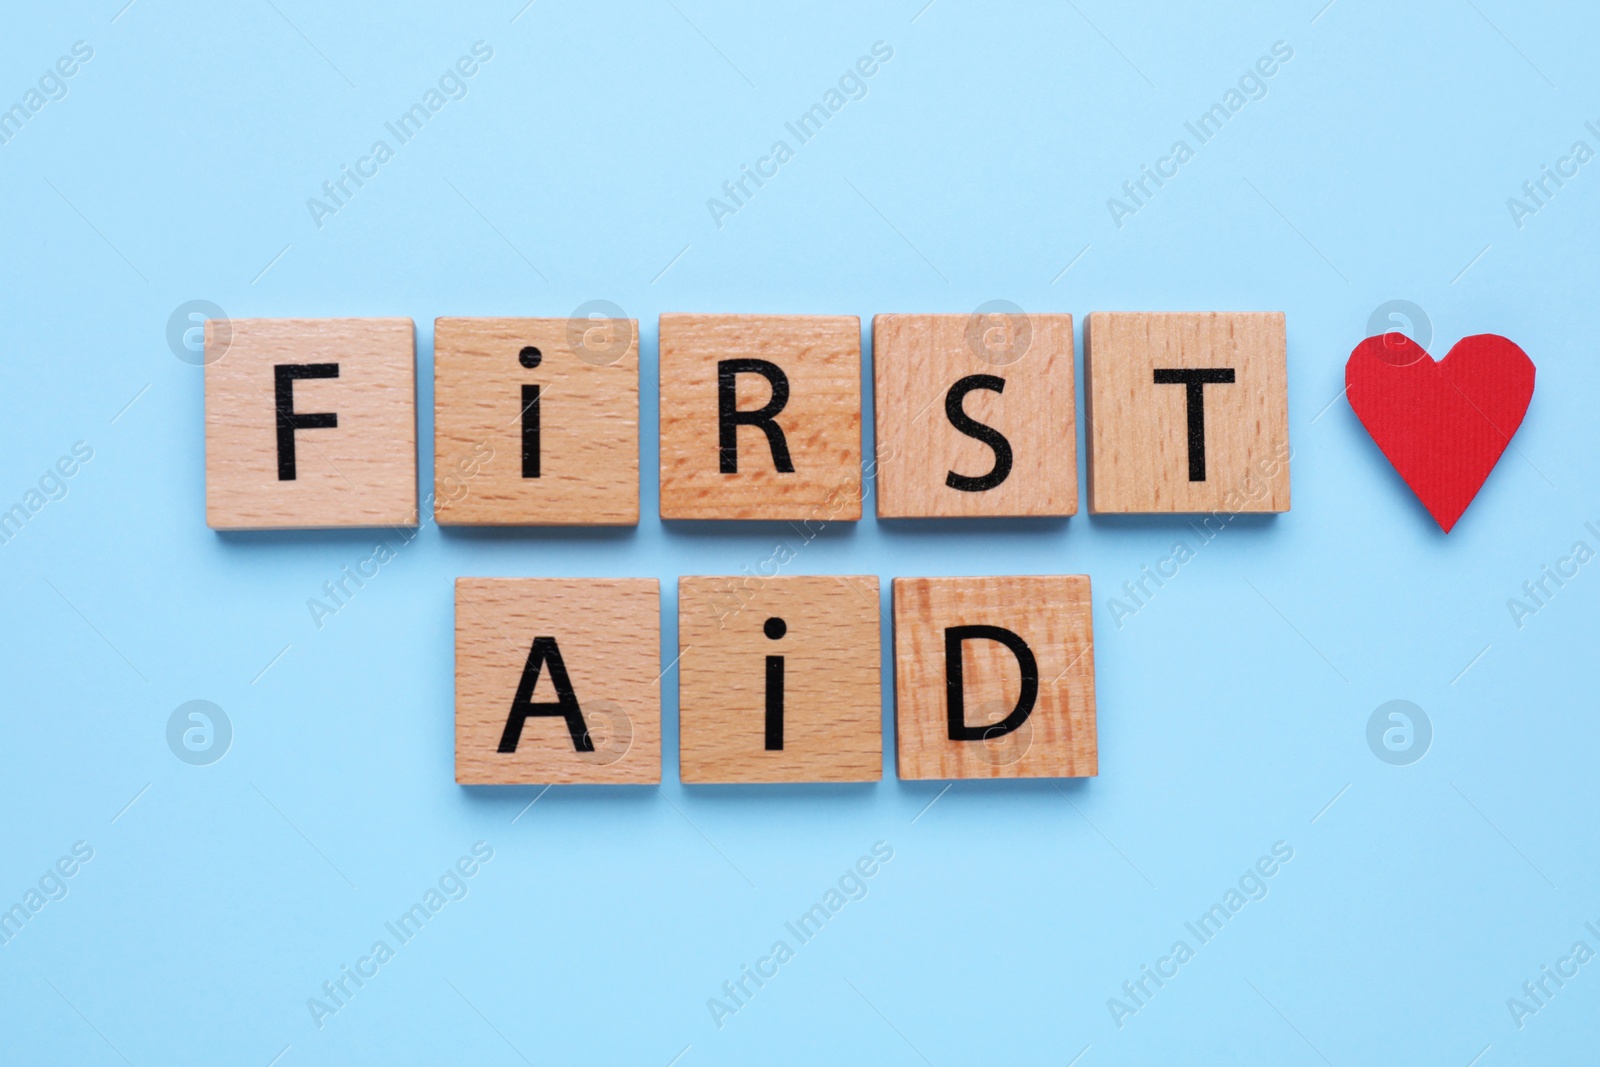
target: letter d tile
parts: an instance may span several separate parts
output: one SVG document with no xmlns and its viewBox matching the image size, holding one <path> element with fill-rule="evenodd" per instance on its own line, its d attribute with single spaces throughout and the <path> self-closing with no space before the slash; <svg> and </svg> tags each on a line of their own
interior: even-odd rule
<svg viewBox="0 0 1600 1067">
<path fill-rule="evenodd" d="M 893 583 L 896 676 L 897 772 L 902 779 L 1090 777 L 1098 773 L 1090 583 L 1086 575 L 952 578 L 898 578 Z"/>
</svg>

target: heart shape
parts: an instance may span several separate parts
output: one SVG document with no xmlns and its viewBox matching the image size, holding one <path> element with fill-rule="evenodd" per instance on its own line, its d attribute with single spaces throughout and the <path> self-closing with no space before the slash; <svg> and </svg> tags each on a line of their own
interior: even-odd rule
<svg viewBox="0 0 1600 1067">
<path fill-rule="evenodd" d="M 1377 445 L 1445 532 L 1449 533 L 1489 475 L 1522 422 L 1534 390 L 1535 366 L 1519 346 L 1502 336 L 1487 334 L 1464 337 L 1438 362 L 1407 336 L 1394 332 L 1364 339 L 1353 351 L 1345 367 L 1348 402 Z"/>
</svg>

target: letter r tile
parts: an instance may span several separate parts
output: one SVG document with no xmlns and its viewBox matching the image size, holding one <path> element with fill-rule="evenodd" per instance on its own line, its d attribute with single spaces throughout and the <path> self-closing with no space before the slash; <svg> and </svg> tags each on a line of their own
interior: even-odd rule
<svg viewBox="0 0 1600 1067">
<path fill-rule="evenodd" d="M 241 529 L 412 526 L 418 524 L 414 326 L 409 318 L 308 320 L 276 319 L 210 320 L 205 331 L 206 512 L 208 525 L 215 529 Z"/>
<path fill-rule="evenodd" d="M 461 784 L 652 784 L 660 782 L 661 748 L 659 581 L 651 579 L 463 578 L 456 579 L 456 781 Z"/>
<path fill-rule="evenodd" d="M 968 315 L 877 315 L 873 322 L 874 403 L 877 456 L 877 507 L 879 518 L 1018 516 L 1070 516 L 1078 510 L 1072 316 L 1065 314 L 1029 314 L 1019 311 Z"/>
<path fill-rule="evenodd" d="M 659 323 L 660 429 L 660 514 L 663 519 L 771 519 L 822 522 L 859 519 L 862 511 L 860 321 L 855 317 L 662 314 Z"/>
<path fill-rule="evenodd" d="M 1290 510 L 1285 317 L 1283 313 L 1094 313 L 1087 316 L 1084 339 L 1089 503 L 1091 513 L 1270 513 Z"/>
<path fill-rule="evenodd" d="M 893 583 L 898 775 L 903 779 L 1090 777 L 1098 775 L 1098 761 L 1090 587 L 1088 576 L 1014 576 L 1006 577 L 896 578 Z"/>
</svg>

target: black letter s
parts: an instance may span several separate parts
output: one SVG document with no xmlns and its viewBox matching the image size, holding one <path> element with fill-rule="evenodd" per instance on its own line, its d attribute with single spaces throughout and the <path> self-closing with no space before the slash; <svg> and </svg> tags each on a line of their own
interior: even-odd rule
<svg viewBox="0 0 1600 1067">
<path fill-rule="evenodd" d="M 962 475 L 952 471 L 947 473 L 946 486 L 964 492 L 979 492 L 994 488 L 1005 481 L 1012 469 L 1013 453 L 1007 438 L 998 431 L 973 419 L 965 413 L 962 404 L 968 392 L 982 389 L 1002 393 L 1005 387 L 1005 380 L 995 375 L 975 374 L 961 378 L 950 387 L 945 397 L 945 409 L 947 417 L 956 430 L 989 446 L 995 453 L 995 463 L 988 473 L 977 477 Z"/>
</svg>

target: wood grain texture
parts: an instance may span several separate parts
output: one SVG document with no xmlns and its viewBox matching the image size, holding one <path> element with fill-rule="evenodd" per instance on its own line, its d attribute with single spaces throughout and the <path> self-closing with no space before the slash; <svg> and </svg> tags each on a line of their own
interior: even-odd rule
<svg viewBox="0 0 1600 1067">
<path fill-rule="evenodd" d="M 456 665 L 456 781 L 462 784 L 652 784 L 660 782 L 661 746 L 659 581 L 651 579 L 458 578 L 455 585 Z M 553 715 L 526 718 L 514 752 L 498 751 L 536 637 L 554 637 L 594 751 L 578 752 L 566 719 Z M 542 665 L 530 698 L 535 703 L 556 702 L 557 692 L 549 663 Z"/>
<path fill-rule="evenodd" d="M 637 322 L 623 319 L 442 318 L 435 320 L 435 517 L 440 524 L 481 525 L 637 525 L 639 517 L 639 371 Z M 524 476 L 524 385 L 537 385 L 538 477 Z M 522 351 L 536 348 L 535 367 L 524 367 Z"/>
<path fill-rule="evenodd" d="M 239 319 L 206 323 L 205 407 L 207 524 L 214 529 L 241 529 L 412 526 L 418 524 L 414 325 L 409 318 L 372 319 Z M 292 411 L 297 414 L 336 414 L 337 426 L 294 431 L 294 479 L 280 479 L 276 366 L 297 364 L 338 364 L 338 377 L 301 378 L 292 382 Z"/>
<path fill-rule="evenodd" d="M 879 581 L 875 576 L 685 577 L 679 579 L 679 632 L 680 778 L 686 783 L 855 782 L 881 779 L 883 735 L 881 684 Z M 767 659 L 782 656 L 782 750 L 767 749 Z M 780 637 L 767 635 L 768 619 L 784 620 Z"/>
<path fill-rule="evenodd" d="M 855 317 L 665 314 L 660 317 L 660 514 L 663 519 L 719 519 L 858 520 L 862 510 L 860 321 Z M 737 428 L 738 472 L 722 474 L 719 463 L 718 362 L 733 359 L 760 359 L 778 365 L 787 377 L 791 391 L 786 406 L 774 418 L 784 432 L 794 471 L 778 472 L 766 434 L 758 427 Z M 760 375 L 743 373 L 736 376 L 738 409 L 759 410 L 772 397 L 772 386 Z"/>
<path fill-rule="evenodd" d="M 1011 577 L 897 578 L 893 582 L 898 776 L 904 779 L 1086 777 L 1098 775 L 1098 760 L 1090 583 L 1086 576 L 1015 576 Z M 985 739 L 952 741 L 949 734 L 945 632 L 950 626 L 1001 626 L 1022 638 L 1036 659 L 1039 691 L 1031 712 L 1017 729 Z M 964 723 L 972 728 L 999 723 L 1016 709 L 1023 684 L 1018 657 L 996 640 L 975 639 L 962 642 Z"/>
<path fill-rule="evenodd" d="M 1285 319 L 1284 313 L 1095 313 L 1089 315 L 1085 325 L 1086 407 L 1090 511 L 1096 513 L 1285 512 L 1290 508 Z M 1155 383 L 1155 371 L 1203 369 L 1232 369 L 1234 382 L 1203 385 L 1205 480 L 1192 480 L 1187 385 Z"/>
<path fill-rule="evenodd" d="M 873 344 L 877 510 L 880 518 L 995 516 L 1069 516 L 1078 510 L 1072 316 L 1063 314 L 999 315 L 888 315 L 873 318 Z M 985 378 L 984 387 L 964 391 L 958 409 L 977 423 L 999 432 L 1009 449 L 1009 473 L 1003 470 L 998 448 L 956 428 L 947 414 L 947 395 L 957 382 Z M 975 479 L 1005 473 L 994 487 L 970 490 L 950 486 L 951 474 Z"/>
</svg>

